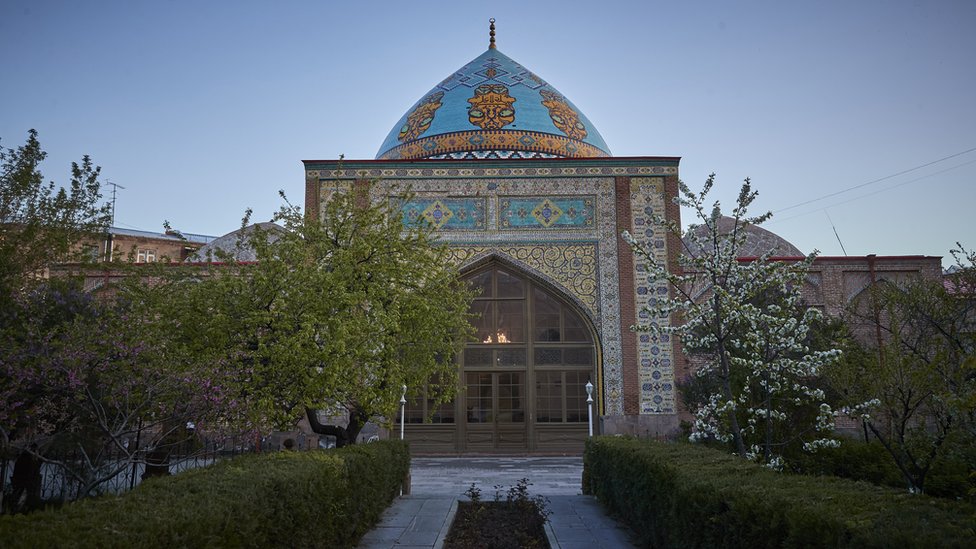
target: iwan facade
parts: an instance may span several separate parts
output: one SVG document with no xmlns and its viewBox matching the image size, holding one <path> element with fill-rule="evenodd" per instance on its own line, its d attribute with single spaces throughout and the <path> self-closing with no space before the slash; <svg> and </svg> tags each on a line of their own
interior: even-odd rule
<svg viewBox="0 0 976 549">
<path fill-rule="evenodd" d="M 369 184 L 374 200 L 411 190 L 414 198 L 402 208 L 406 222 L 427 220 L 450 247 L 463 276 L 483 290 L 474 303 L 478 341 L 467 345 L 459 359 L 461 389 L 455 402 L 432 411 L 421 396 L 408 402 L 406 434 L 415 453 L 553 453 L 581 451 L 587 432 L 587 381 L 594 385 L 594 424 L 597 432 L 663 435 L 678 428 L 675 380 L 680 355 L 676 340 L 630 331 L 633 325 L 651 321 L 637 316 L 643 306 L 668 291 L 664 284 L 646 278 L 647 271 L 619 235 L 626 230 L 647 242 L 659 260 L 674 265 L 680 242 L 650 222 L 654 212 L 678 221 L 679 210 L 671 202 L 677 191 L 678 157 L 613 157 L 595 126 L 555 88 L 498 50 L 492 40 L 488 50 L 438 84 L 401 117 L 382 144 L 375 160 L 306 160 L 306 211 L 318 212 L 336 189 Z"/>
</svg>

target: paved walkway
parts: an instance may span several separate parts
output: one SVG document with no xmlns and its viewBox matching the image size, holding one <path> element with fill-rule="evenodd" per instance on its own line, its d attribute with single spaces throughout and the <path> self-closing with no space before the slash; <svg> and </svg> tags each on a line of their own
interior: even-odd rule
<svg viewBox="0 0 976 549">
<path fill-rule="evenodd" d="M 549 499 L 550 516 L 547 531 L 552 549 L 600 549 L 633 548 L 630 530 L 614 521 L 593 497 L 581 495 L 582 457 L 480 457 L 476 458 L 413 458 L 411 466 L 411 494 L 400 497 L 386 511 L 377 527 L 365 535 L 358 546 L 363 549 L 418 548 L 441 548 L 452 521 L 458 499 L 466 499 L 464 493 L 474 482 L 481 490 L 483 499 L 492 500 L 497 485 L 503 496 L 508 488 L 515 485 L 519 479 L 528 478 L 530 495 L 543 495 Z"/>
</svg>

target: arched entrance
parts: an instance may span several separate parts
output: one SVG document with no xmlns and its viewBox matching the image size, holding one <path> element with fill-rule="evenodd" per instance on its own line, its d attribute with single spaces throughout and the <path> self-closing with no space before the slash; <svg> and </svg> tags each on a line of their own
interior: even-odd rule
<svg viewBox="0 0 976 549">
<path fill-rule="evenodd" d="M 578 310 L 547 287 L 507 266 L 492 263 L 464 276 L 481 294 L 472 302 L 476 340 L 465 347 L 459 359 L 461 389 L 455 401 L 433 410 L 427 408 L 430 404 L 417 399 L 409 403 L 407 435 L 415 452 L 471 452 L 475 453 L 550 452 L 581 452 L 587 433 L 587 408 L 585 386 L 589 380 L 596 384 L 597 351 L 592 326 Z"/>
</svg>

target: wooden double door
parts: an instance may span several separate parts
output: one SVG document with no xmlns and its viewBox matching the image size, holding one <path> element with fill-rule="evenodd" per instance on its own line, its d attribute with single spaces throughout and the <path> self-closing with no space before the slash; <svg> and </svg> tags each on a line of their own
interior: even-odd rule
<svg viewBox="0 0 976 549">
<path fill-rule="evenodd" d="M 463 399 L 464 415 L 462 426 L 465 451 L 502 451 L 506 450 L 519 451 L 527 450 L 529 437 L 526 407 L 527 401 L 526 372 L 464 372 L 465 387 Z"/>
</svg>

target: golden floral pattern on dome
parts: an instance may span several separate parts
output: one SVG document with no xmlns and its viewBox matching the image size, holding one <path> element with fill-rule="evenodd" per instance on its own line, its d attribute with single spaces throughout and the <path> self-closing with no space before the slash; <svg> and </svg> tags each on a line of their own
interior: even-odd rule
<svg viewBox="0 0 976 549">
<path fill-rule="evenodd" d="M 415 139 L 428 130 L 434 118 L 435 112 L 442 106 L 441 99 L 444 95 L 443 91 L 430 94 L 419 103 L 408 116 L 406 122 L 401 128 L 397 137 L 400 142 Z"/>
<path fill-rule="evenodd" d="M 500 129 L 515 121 L 515 111 L 512 105 L 516 102 L 515 98 L 510 96 L 508 87 L 498 84 L 485 84 L 476 88 L 473 97 L 467 100 L 472 105 L 467 109 L 470 123 L 483 129 Z"/>
<path fill-rule="evenodd" d="M 542 89 L 538 91 L 543 98 L 542 104 L 548 109 L 549 115 L 556 127 L 570 138 L 582 140 L 587 136 L 587 131 L 585 126 L 581 120 L 579 115 L 566 101 L 564 97 L 553 91 L 546 89 Z"/>
</svg>

